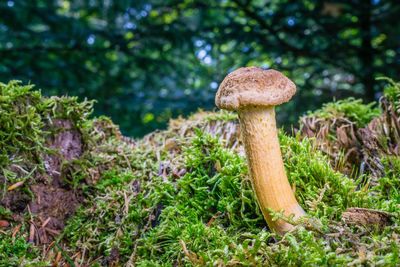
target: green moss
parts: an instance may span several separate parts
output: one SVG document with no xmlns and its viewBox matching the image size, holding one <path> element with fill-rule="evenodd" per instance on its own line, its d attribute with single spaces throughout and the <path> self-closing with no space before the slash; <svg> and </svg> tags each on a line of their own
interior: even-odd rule
<svg viewBox="0 0 400 267">
<path fill-rule="evenodd" d="M 396 156 L 386 156 L 382 159 L 382 163 L 385 169 L 385 175 L 379 179 L 376 186 L 371 190 L 377 192 L 375 196 L 375 204 L 376 208 L 384 210 L 390 212 L 399 214 L 400 200 L 400 157 Z"/>
<path fill-rule="evenodd" d="M 25 238 L 21 237 L 13 238 L 7 235 L 0 233 L 0 266 L 8 267 L 15 266 L 44 266 L 49 266 L 49 263 L 44 261 L 40 260 L 40 251 L 36 248 L 30 244 L 25 241 Z"/>
<path fill-rule="evenodd" d="M 362 207 L 368 204 L 368 199 L 367 192 L 363 190 L 357 190 L 357 182 L 350 178 L 338 172 L 334 171 L 329 162 L 328 157 L 314 147 L 311 139 L 300 139 L 300 136 L 296 137 L 290 137 L 281 133 L 280 141 L 288 176 L 290 182 L 295 185 L 297 198 L 299 199 L 309 214 L 321 218 L 325 217 L 338 219 L 342 211 L 348 207 Z"/>
<path fill-rule="evenodd" d="M 400 109 L 400 83 L 393 80 L 389 78 L 385 77 L 381 77 L 376 80 L 383 80 L 387 82 L 388 83 L 385 88 L 384 91 L 384 96 L 391 102 L 395 104 L 396 108 L 396 109 Z"/>
<path fill-rule="evenodd" d="M 309 113 L 308 116 L 312 116 L 325 119 L 344 118 L 348 119 L 359 127 L 363 127 L 374 118 L 380 115 L 380 110 L 375 107 L 376 103 L 363 104 L 361 99 L 348 98 L 348 99 L 341 100 L 324 104 L 322 108 L 318 110 Z"/>
<path fill-rule="evenodd" d="M 285 254 L 270 241 L 280 238 L 266 230 L 266 226 L 255 200 L 248 177 L 244 158 L 233 151 L 225 148 L 223 142 L 217 137 L 196 130 L 196 134 L 187 141 L 189 145 L 184 149 L 185 159 L 182 166 L 187 170 L 186 174 L 178 180 L 171 175 L 164 177 L 157 175 L 149 179 L 144 175 L 135 175 L 131 176 L 127 173 L 112 172 L 104 176 L 98 187 L 99 191 L 89 209 L 82 209 L 65 230 L 68 243 L 75 245 L 75 249 L 81 250 L 83 246 L 94 252 L 92 258 L 109 254 L 114 247 L 119 248 L 121 261 L 125 262 L 132 258 L 140 266 L 151 264 L 171 266 L 177 262 L 184 264 L 207 264 L 216 263 L 227 264 L 238 262 L 245 264 L 268 262 L 281 265 L 290 264 L 295 265 L 305 258 L 311 264 L 312 260 L 307 258 L 313 256 L 315 264 L 342 263 L 344 258 L 351 259 L 349 255 L 335 257 L 334 251 L 326 247 L 325 240 L 319 231 L 329 231 L 329 223 L 339 220 L 342 210 L 352 206 L 371 206 L 370 202 L 365 191 L 356 189 L 357 183 L 332 169 L 324 155 L 313 148 L 311 141 L 307 139 L 301 140 L 281 134 L 280 138 L 290 181 L 296 185 L 296 194 L 310 215 L 319 218 L 318 231 L 307 232 L 302 227 L 298 234 L 293 234 L 293 242 L 298 242 L 297 247 L 311 248 L 305 256 L 300 248 L 296 250 L 289 244 L 283 249 L 289 253 Z M 130 201 L 127 208 L 126 195 L 132 195 L 132 187 L 137 187 L 137 181 L 140 181 L 140 192 L 134 194 L 134 201 Z M 149 165 L 134 165 L 136 174 L 148 171 Z M 134 162 L 144 160 L 139 151 L 131 155 Z"/>
<path fill-rule="evenodd" d="M 5 168 L 14 163 L 21 163 L 21 161 L 31 161 L 36 162 L 38 150 L 43 150 L 45 137 L 42 130 L 44 126 L 40 113 L 47 107 L 42 103 L 40 91 L 32 91 L 33 86 L 30 85 L 22 86 L 16 81 L 12 81 L 7 84 L 0 83 L 0 167 L 5 177 L 11 180 L 9 181 L 14 183 L 17 177 Z"/>
<path fill-rule="evenodd" d="M 79 102 L 76 97 L 43 97 L 40 92 L 33 90 L 34 85 L 23 85 L 18 81 L 12 81 L 7 84 L 0 83 L 0 179 L 1 183 L 0 188 L 4 194 L 8 186 L 17 182 L 23 182 L 27 185 L 33 183 L 36 176 L 44 171 L 43 160 L 43 155 L 48 154 L 54 154 L 54 152 L 46 146 L 46 139 L 56 130 L 53 126 L 54 120 L 61 119 L 67 119 L 84 135 L 88 137 L 86 124 L 92 111 L 93 101 L 87 101 Z"/>
<path fill-rule="evenodd" d="M 92 102 L 79 102 L 74 98 L 43 98 L 39 93 L 15 83 L 2 86 L 2 104 L 8 109 L 1 119 L 26 123 L 30 130 L 23 136 L 2 134 L 12 128 L 1 128 L 0 142 L 5 143 L 6 138 L 26 148 L 20 150 L 6 146 L 1 152 L 5 160 L 1 166 L 7 181 L 16 181 L 22 178 L 11 169 L 10 155 L 17 155 L 30 171 L 40 171 L 42 167 L 38 159 L 43 151 L 47 134 L 51 132 L 48 122 L 57 118 L 72 120 L 83 137 L 84 151 L 80 158 L 64 164 L 63 169 L 69 174 L 66 178 L 73 188 L 79 188 L 85 199 L 78 211 L 70 219 L 52 251 L 57 252 L 62 248 L 62 261 L 74 261 L 74 255 L 80 255 L 79 264 L 97 266 L 107 265 L 168 266 L 240 265 L 249 266 L 323 266 L 366 265 L 399 266 L 400 206 L 399 157 L 392 155 L 383 160 L 385 175 L 372 184 L 370 175 L 363 175 L 356 180 L 334 170 L 326 156 L 316 148 L 315 139 L 292 137 L 280 131 L 279 137 L 288 176 L 297 198 L 309 216 L 296 223 L 296 229 L 282 237 L 269 231 L 254 196 L 242 147 L 238 140 L 237 115 L 227 112 L 193 114 L 189 119 L 172 120 L 168 130 L 151 134 L 140 140 L 128 140 L 120 135 L 118 128 L 106 117 L 90 119 Z M 9 229 L 1 235 L 0 256 L 11 257 L 13 265 L 33 264 L 48 261 L 39 251 L 26 242 L 27 229 L 22 229 L 14 240 Z M 329 104 L 314 114 L 323 118 L 335 116 L 345 117 L 361 126 L 379 114 L 372 105 L 364 105 L 359 100 L 350 99 Z M 383 210 L 392 213 L 391 224 L 385 227 L 346 225 L 341 220 L 341 214 L 349 207 L 362 207 Z M 9 210 L 2 208 L 0 212 L 0 219 L 12 217 Z M 15 109 L 22 112 L 15 116 L 11 116 Z M 27 178 L 27 184 L 36 182 Z M 27 116 L 34 119 L 24 121 Z"/>
</svg>

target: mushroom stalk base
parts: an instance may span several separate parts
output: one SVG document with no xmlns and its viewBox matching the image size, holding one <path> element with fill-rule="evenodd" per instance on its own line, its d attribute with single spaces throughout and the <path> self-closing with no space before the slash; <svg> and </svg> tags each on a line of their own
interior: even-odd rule
<svg viewBox="0 0 400 267">
<path fill-rule="evenodd" d="M 282 234 L 292 229 L 294 226 L 280 219 L 273 222 L 268 209 L 278 212 L 282 211 L 285 216 L 293 214 L 295 219 L 305 215 L 305 212 L 297 202 L 291 187 L 288 181 L 285 171 L 277 133 L 274 106 L 258 108 L 258 107 L 247 108 L 239 111 L 239 115 L 243 142 L 244 142 L 253 187 L 260 207 L 269 227 L 277 233 Z"/>
</svg>

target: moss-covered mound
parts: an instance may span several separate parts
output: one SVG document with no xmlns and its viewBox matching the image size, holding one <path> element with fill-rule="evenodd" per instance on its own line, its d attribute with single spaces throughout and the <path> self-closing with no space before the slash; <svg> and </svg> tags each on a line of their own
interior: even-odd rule
<svg viewBox="0 0 400 267">
<path fill-rule="evenodd" d="M 0 185 L 2 190 L 0 198 L 0 266 L 49 266 L 53 265 L 86 266 L 182 266 L 203 265 L 228 266 L 237 265 L 254 266 L 322 266 L 365 265 L 395 266 L 400 264 L 400 159 L 399 154 L 400 112 L 399 107 L 400 85 L 392 82 L 386 91 L 378 108 L 353 99 L 329 104 L 321 109 L 302 118 L 300 130 L 294 136 L 281 132 L 280 137 L 287 173 L 300 203 L 309 216 L 296 224 L 295 230 L 281 237 L 269 231 L 255 200 L 248 175 L 236 116 L 230 113 L 198 113 L 187 119 L 172 120 L 167 130 L 153 133 L 138 141 L 123 137 L 108 118 L 90 118 L 92 103 L 67 97 L 44 97 L 30 87 L 13 82 L 0 85 Z"/>
</svg>

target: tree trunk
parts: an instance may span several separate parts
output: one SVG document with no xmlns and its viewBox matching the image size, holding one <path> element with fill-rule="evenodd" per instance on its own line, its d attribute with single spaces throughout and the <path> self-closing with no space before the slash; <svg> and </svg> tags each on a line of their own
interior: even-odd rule
<svg viewBox="0 0 400 267">
<path fill-rule="evenodd" d="M 359 56 L 361 61 L 361 69 L 359 73 L 362 82 L 364 86 L 364 90 L 365 92 L 364 97 L 366 101 L 375 101 L 374 80 L 374 68 L 373 64 L 374 50 L 372 46 L 372 38 L 371 27 L 372 29 L 371 19 L 372 5 L 370 0 L 361 1 L 360 8 L 360 17 L 359 15 L 360 23 L 360 27 L 362 40 L 362 44 L 361 48 L 359 52 Z"/>
</svg>

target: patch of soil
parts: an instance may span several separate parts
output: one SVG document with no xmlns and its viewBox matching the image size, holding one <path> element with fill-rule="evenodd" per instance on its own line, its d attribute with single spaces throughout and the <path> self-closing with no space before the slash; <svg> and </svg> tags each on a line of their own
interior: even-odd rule
<svg viewBox="0 0 400 267">
<path fill-rule="evenodd" d="M 82 200 L 74 191 L 57 187 L 56 186 L 39 184 L 31 186 L 31 189 L 35 197 L 29 205 L 32 214 L 36 215 L 40 221 L 45 221 L 50 218 L 50 220 L 47 224 L 47 227 L 53 230 L 61 230 L 65 227 L 64 223 L 74 212 Z"/>
<path fill-rule="evenodd" d="M 17 213 L 21 213 L 22 212 L 26 209 L 27 204 L 30 202 L 31 198 L 27 193 L 19 190 L 15 190 L 13 191 L 7 192 L 3 198 L 1 199 L 0 204 L 1 205 L 13 212 Z"/>
<path fill-rule="evenodd" d="M 44 163 L 46 172 L 51 178 L 51 183 L 41 183 L 31 186 L 31 190 L 35 196 L 29 205 L 30 210 L 37 218 L 40 222 L 42 227 L 39 231 L 39 243 L 45 243 L 49 241 L 46 234 L 48 232 L 57 235 L 58 232 L 64 228 L 65 222 L 75 211 L 80 203 L 83 199 L 80 194 L 68 186 L 64 181 L 64 175 L 62 171 L 62 164 L 78 158 L 83 154 L 83 144 L 81 135 L 71 121 L 58 119 L 60 120 L 54 120 L 51 129 L 55 134 L 51 135 L 47 141 L 49 147 L 57 153 L 44 155 Z"/>
<path fill-rule="evenodd" d="M 83 143 L 81 134 L 72 122 L 68 120 L 57 119 L 52 121 L 48 128 L 51 133 L 47 140 L 47 145 L 53 152 L 43 155 L 44 166 L 46 173 L 37 174 L 35 178 L 35 184 L 30 185 L 30 190 L 33 194 L 33 198 L 24 190 L 18 189 L 6 193 L 0 204 L 11 210 L 16 214 L 20 214 L 29 210 L 33 216 L 33 221 L 31 221 L 31 232 L 29 241 L 38 244 L 47 243 L 51 241 L 53 237 L 57 236 L 64 227 L 66 221 L 75 211 L 83 199 L 79 190 L 75 190 L 68 185 L 64 180 L 68 174 L 62 172 L 63 164 L 67 163 L 79 158 L 83 152 Z"/>
</svg>

